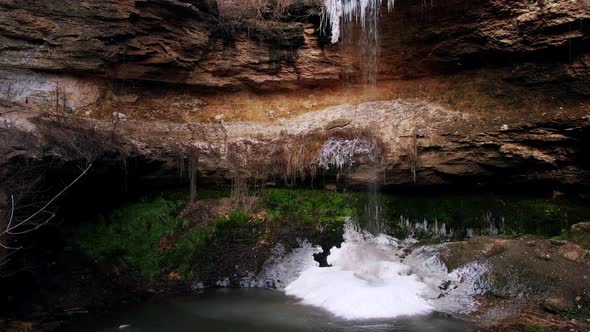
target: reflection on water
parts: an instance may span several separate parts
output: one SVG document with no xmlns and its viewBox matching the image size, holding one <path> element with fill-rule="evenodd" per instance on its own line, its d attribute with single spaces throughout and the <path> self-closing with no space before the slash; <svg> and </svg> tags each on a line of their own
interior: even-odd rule
<svg viewBox="0 0 590 332">
<path fill-rule="evenodd" d="M 207 290 L 197 296 L 187 299 L 176 299 L 168 303 L 149 303 L 126 309 L 112 315 L 98 319 L 90 318 L 76 322 L 64 331 L 81 331 L 100 332 L 105 331 L 152 332 L 161 331 L 174 332 L 211 331 L 261 332 L 268 331 L 293 332 L 306 331 L 418 331 L 471 331 L 475 330 L 471 323 L 461 318 L 438 312 L 434 312 L 427 315 L 374 320 L 347 320 L 339 319 L 320 309 L 300 304 L 299 300 L 274 290 L 254 288 L 250 289 L 229 289 Z"/>
</svg>

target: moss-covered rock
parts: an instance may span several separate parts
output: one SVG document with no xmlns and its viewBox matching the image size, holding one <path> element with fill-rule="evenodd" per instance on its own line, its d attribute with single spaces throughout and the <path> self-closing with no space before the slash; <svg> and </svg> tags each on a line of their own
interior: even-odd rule
<svg viewBox="0 0 590 332">
<path fill-rule="evenodd" d="M 115 210 L 105 216 L 100 215 L 94 223 L 82 224 L 74 233 L 71 238 L 74 246 L 99 264 L 111 268 L 128 267 L 137 272 L 144 278 L 153 279 L 159 276 L 167 267 L 166 250 L 176 250 L 176 244 L 172 244 L 169 248 L 161 240 L 174 233 L 177 229 L 185 227 L 186 221 L 177 218 L 178 213 L 188 201 L 181 197 L 169 197 L 159 196 L 144 199 L 140 201 Z"/>
</svg>

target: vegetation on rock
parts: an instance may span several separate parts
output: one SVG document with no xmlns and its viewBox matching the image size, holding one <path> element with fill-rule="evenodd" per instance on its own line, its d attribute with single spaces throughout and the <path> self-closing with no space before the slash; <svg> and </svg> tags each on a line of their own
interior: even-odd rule
<svg viewBox="0 0 590 332">
<path fill-rule="evenodd" d="M 309 223 L 326 224 L 334 224 L 343 223 L 348 216 L 352 216 L 353 212 L 350 199 L 351 195 L 336 192 L 317 190 L 268 189 L 263 192 L 263 201 L 268 210 L 268 219 L 271 221 L 301 221 Z"/>
<path fill-rule="evenodd" d="M 365 215 L 372 205 L 377 205 L 381 212 L 378 217 L 384 232 L 400 237 L 406 236 L 410 233 L 417 238 L 433 238 L 431 234 L 422 229 L 409 229 L 399 221 L 406 220 L 420 225 L 426 220 L 431 223 L 445 224 L 455 232 L 447 234 L 449 238 L 463 239 L 467 229 L 497 228 L 497 232 L 513 234 L 531 233 L 549 236 L 558 234 L 569 223 L 573 223 L 590 215 L 588 210 L 550 200 L 531 198 L 449 195 L 437 197 L 421 196 L 378 195 L 374 197 L 362 192 L 339 192 L 323 190 L 267 188 L 257 199 L 256 208 L 249 209 L 230 204 L 222 209 L 206 211 L 204 205 L 181 212 L 189 202 L 185 195 L 166 194 L 146 198 L 118 209 L 105 216 L 100 216 L 95 223 L 81 224 L 71 237 L 76 245 L 83 253 L 102 265 L 111 268 L 131 268 L 147 279 L 156 279 L 165 273 L 174 272 L 187 279 L 201 265 L 207 265 L 213 250 L 223 250 L 224 243 L 239 241 L 246 247 L 267 246 L 294 237 L 305 236 L 319 244 L 336 245 L 340 243 L 342 225 L 350 218 L 363 221 L 373 217 Z M 199 194 L 201 204 L 218 205 L 224 200 L 230 200 L 228 188 L 202 189 Z"/>
<path fill-rule="evenodd" d="M 177 228 L 183 227 L 186 223 L 176 217 L 181 208 L 188 202 L 183 198 L 173 199 L 162 197 L 147 198 L 114 211 L 107 216 L 99 216 L 96 222 L 80 225 L 75 237 L 76 244 L 85 254 L 99 263 L 108 265 L 117 264 L 117 260 L 121 259 L 131 267 L 139 272 L 145 278 L 156 278 L 166 265 L 166 256 L 171 257 L 177 264 L 182 265 L 184 261 L 179 261 L 183 256 L 186 260 L 186 246 L 189 241 L 191 245 L 200 244 L 206 238 L 205 234 L 191 234 L 180 237 L 174 245 L 172 252 L 167 255 L 160 248 L 162 238 L 174 233 Z"/>
</svg>

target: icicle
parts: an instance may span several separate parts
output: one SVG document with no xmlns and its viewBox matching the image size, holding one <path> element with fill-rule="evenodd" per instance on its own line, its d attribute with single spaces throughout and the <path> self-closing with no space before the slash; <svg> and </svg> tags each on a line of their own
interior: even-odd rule
<svg viewBox="0 0 590 332">
<path fill-rule="evenodd" d="M 338 43 L 342 30 L 342 23 L 346 24 L 355 22 L 360 23 L 364 31 L 369 34 L 376 33 L 377 26 L 382 0 L 323 0 L 324 8 L 323 23 L 329 20 L 332 36 L 331 43 Z M 395 5 L 395 0 L 387 0 L 388 10 L 392 11 Z"/>
<path fill-rule="evenodd" d="M 332 32 L 332 36 L 331 43 L 337 43 L 339 39 L 340 35 L 340 24 L 341 18 L 343 14 L 342 5 L 342 0 L 324 0 L 324 5 L 325 13 L 323 17 L 323 25 L 325 25 L 325 19 L 329 20 L 330 27 Z"/>
</svg>

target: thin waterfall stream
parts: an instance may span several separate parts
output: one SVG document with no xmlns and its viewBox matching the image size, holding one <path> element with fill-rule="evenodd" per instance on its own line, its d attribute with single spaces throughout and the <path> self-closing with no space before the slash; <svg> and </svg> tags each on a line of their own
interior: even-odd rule
<svg viewBox="0 0 590 332">
<path fill-rule="evenodd" d="M 334 44 L 342 41 L 344 51 L 358 56 L 358 63 L 361 73 L 361 79 L 363 83 L 376 84 L 379 67 L 380 46 L 379 25 L 383 0 L 323 0 L 324 11 L 323 20 L 323 28 L 329 25 L 331 33 L 331 42 Z M 395 5 L 395 0 L 387 0 L 387 8 L 392 11 Z M 360 33 L 354 32 L 360 28 Z"/>
</svg>

